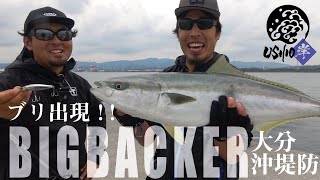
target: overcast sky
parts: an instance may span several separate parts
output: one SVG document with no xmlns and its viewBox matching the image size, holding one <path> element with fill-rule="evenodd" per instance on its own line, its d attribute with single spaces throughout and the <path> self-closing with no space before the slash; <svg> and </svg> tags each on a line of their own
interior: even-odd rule
<svg viewBox="0 0 320 180">
<path fill-rule="evenodd" d="M 74 39 L 74 47 L 73 56 L 76 60 L 83 61 L 94 61 L 99 62 L 117 60 L 131 60 L 149 58 L 153 57 L 158 58 L 174 58 L 182 53 L 176 37 L 172 34 L 172 30 L 175 26 L 176 21 L 174 11 L 179 6 L 179 0 L 28 0 L 10 0 L 8 1 L 0 1 L 0 63 L 7 63 L 13 61 L 23 46 L 21 36 L 17 35 L 17 30 L 21 31 L 26 17 L 31 10 L 45 6 L 51 6 L 65 12 L 67 16 L 75 20 L 75 27 L 79 32 L 78 36 Z M 319 0 L 218 0 L 221 16 L 221 22 L 223 26 L 221 39 L 219 41 L 215 51 L 228 55 L 231 60 L 244 61 L 282 62 L 281 57 L 276 60 L 263 58 L 263 53 L 264 47 L 278 45 L 282 50 L 284 43 L 271 41 L 266 30 L 266 22 L 271 12 L 276 8 L 282 5 L 289 4 L 297 6 L 303 10 L 308 16 L 310 23 L 310 31 L 306 40 L 317 52 L 306 65 L 320 65 L 320 14 L 318 8 L 320 4 Z M 284 63 L 289 64 L 297 64 L 295 59 L 286 58 Z"/>
</svg>

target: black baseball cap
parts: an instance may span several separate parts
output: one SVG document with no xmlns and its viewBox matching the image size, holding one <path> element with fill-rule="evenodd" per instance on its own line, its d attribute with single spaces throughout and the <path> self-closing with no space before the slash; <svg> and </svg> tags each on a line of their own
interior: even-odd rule
<svg viewBox="0 0 320 180">
<path fill-rule="evenodd" d="M 54 8 L 50 7 L 46 6 L 48 7 L 45 7 L 37 9 L 31 11 L 27 17 L 24 24 L 24 34 L 29 34 L 30 30 L 36 25 L 46 23 L 57 23 L 65 25 L 67 28 L 71 29 L 74 25 L 74 20 L 67 18 L 67 16 L 62 12 Z"/>
<path fill-rule="evenodd" d="M 178 17 L 183 13 L 190 10 L 201 10 L 211 14 L 212 15 L 218 19 L 219 19 L 220 15 L 219 9 L 218 5 L 217 0 L 181 0 L 179 6 L 175 11 L 176 17 Z"/>
</svg>

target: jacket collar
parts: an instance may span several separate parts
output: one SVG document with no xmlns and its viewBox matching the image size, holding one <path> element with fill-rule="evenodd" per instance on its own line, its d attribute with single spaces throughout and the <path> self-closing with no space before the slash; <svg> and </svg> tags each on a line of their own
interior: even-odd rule
<svg viewBox="0 0 320 180">
<path fill-rule="evenodd" d="M 193 72 L 204 72 L 208 70 L 215 61 L 219 58 L 221 54 L 214 52 L 214 54 L 212 58 L 209 61 L 205 62 L 207 63 L 199 64 L 195 67 Z M 186 56 L 184 55 L 180 56 L 178 56 L 175 63 L 179 68 L 183 70 L 183 72 L 188 72 L 188 69 L 186 65 Z"/>
</svg>

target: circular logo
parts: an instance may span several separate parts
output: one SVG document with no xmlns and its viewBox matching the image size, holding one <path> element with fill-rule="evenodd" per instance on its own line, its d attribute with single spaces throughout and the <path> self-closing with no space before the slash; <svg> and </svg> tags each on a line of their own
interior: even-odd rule
<svg viewBox="0 0 320 180">
<path fill-rule="evenodd" d="M 281 41 L 287 44 L 291 44 L 295 43 L 298 39 L 299 38 L 299 40 L 303 38 L 306 39 L 308 35 L 309 31 L 309 21 L 307 15 L 299 8 L 295 6 L 291 5 L 284 5 L 275 9 L 270 15 L 267 21 L 267 27 L 266 25 L 268 35 L 272 41 Z"/>
</svg>

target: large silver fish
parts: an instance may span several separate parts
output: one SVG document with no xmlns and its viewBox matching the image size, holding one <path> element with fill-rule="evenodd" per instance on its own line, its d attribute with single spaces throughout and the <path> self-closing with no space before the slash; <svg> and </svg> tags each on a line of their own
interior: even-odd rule
<svg viewBox="0 0 320 180">
<path fill-rule="evenodd" d="M 112 78 L 102 81 L 95 82 L 96 88 L 91 89 L 91 92 L 100 99 L 108 103 L 113 104 L 120 110 L 135 117 L 138 117 L 169 126 L 203 126 L 209 123 L 211 101 L 219 99 L 217 98 L 221 95 L 233 96 L 244 105 L 254 124 L 257 129 L 267 131 L 274 127 L 287 121 L 302 118 L 320 116 L 320 102 L 312 97 L 306 95 L 294 88 L 278 83 L 254 77 L 246 74 L 229 65 L 224 59 L 220 59 L 209 69 L 208 74 L 174 73 L 165 73 L 145 74 Z"/>
</svg>

